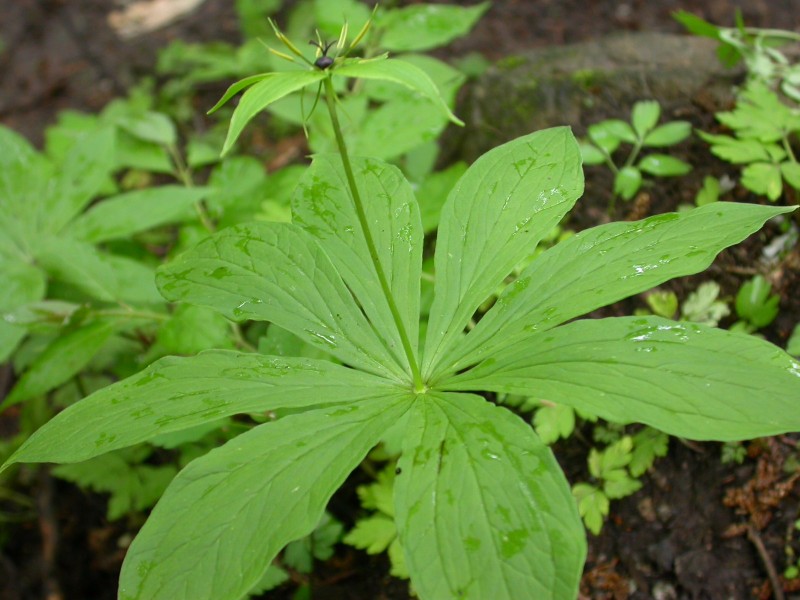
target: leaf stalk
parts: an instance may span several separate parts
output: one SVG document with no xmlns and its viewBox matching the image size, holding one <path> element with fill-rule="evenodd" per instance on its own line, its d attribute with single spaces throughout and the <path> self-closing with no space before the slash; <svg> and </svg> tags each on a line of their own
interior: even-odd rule
<svg viewBox="0 0 800 600">
<path fill-rule="evenodd" d="M 413 379 L 414 392 L 423 393 L 427 388 L 423 380 L 412 344 L 391 290 L 377 251 L 368 223 L 362 200 L 356 183 L 336 109 L 336 95 L 330 75 L 323 80 L 325 88 L 325 95 L 337 145 L 360 225 L 364 235 L 372 261 L 375 267 L 379 282 L 398 330 L 403 348 L 407 358 Z"/>
</svg>

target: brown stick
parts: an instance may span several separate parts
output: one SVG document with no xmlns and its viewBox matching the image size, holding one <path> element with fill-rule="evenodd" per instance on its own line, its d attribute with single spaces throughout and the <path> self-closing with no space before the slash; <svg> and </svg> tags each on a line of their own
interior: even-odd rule
<svg viewBox="0 0 800 600">
<path fill-rule="evenodd" d="M 773 592 L 773 596 L 775 600 L 786 600 L 783 591 L 783 586 L 774 564 L 766 549 L 762 539 L 754 527 L 748 523 L 747 528 L 748 538 L 754 545 L 766 569 Z"/>
<path fill-rule="evenodd" d="M 55 573 L 56 550 L 58 545 L 58 529 L 52 506 L 53 484 L 49 472 L 45 469 L 41 469 L 39 480 L 40 484 L 37 496 L 37 507 L 39 515 L 39 527 L 42 543 L 42 587 L 45 600 L 65 600 Z"/>
</svg>

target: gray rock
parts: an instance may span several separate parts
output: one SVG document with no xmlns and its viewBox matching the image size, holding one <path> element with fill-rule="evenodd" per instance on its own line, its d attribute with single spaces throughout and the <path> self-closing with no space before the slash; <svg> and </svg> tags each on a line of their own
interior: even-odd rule
<svg viewBox="0 0 800 600">
<path fill-rule="evenodd" d="M 733 100 L 732 86 L 741 77 L 742 71 L 723 68 L 715 56 L 716 42 L 699 37 L 654 33 L 631 33 L 579 44 L 539 49 L 500 61 L 475 83 L 459 114 L 469 123 L 462 139 L 461 155 L 469 161 L 498 144 L 539 129 L 557 125 L 570 125 L 581 135 L 589 124 L 611 117 L 628 118 L 631 107 L 637 100 L 654 99 L 661 103 L 666 118 L 671 119 L 690 103 L 699 104 L 710 112 L 724 108 Z"/>
</svg>

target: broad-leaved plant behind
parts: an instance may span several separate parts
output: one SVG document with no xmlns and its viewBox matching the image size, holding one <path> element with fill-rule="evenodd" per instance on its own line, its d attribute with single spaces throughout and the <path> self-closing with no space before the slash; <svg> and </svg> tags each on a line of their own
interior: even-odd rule
<svg viewBox="0 0 800 600">
<path fill-rule="evenodd" d="M 568 128 L 555 128 L 527 135 L 488 152 L 466 170 L 442 210 L 435 254 L 435 297 L 424 337 L 420 335 L 420 283 L 423 237 L 418 201 L 399 169 L 374 158 L 350 158 L 339 129 L 333 77 L 354 77 L 399 82 L 435 100 L 435 88 L 420 69 L 382 57 L 368 61 L 342 54 L 303 71 L 258 75 L 235 85 L 225 99 L 247 88 L 234 114 L 226 149 L 258 111 L 297 88 L 323 83 L 340 154 L 317 155 L 293 196 L 293 223 L 252 223 L 221 230 L 158 271 L 157 282 L 166 299 L 214 308 L 233 320 L 267 320 L 331 354 L 332 361 L 211 350 L 192 357 L 161 359 L 142 372 L 90 396 L 64 411 L 30 438 L 9 461 L 74 462 L 233 414 L 289 409 L 292 414 L 255 427 L 189 464 L 174 480 L 130 548 L 121 574 L 120 599 L 239 599 L 250 590 L 282 547 L 313 530 L 333 493 L 390 427 L 402 427 L 404 441 L 394 492 L 396 525 L 414 588 L 422 599 L 575 599 L 586 551 L 585 535 L 570 488 L 552 454 L 523 420 L 475 392 L 520 393 L 581 409 L 615 422 L 638 421 L 686 438 L 728 440 L 781 433 L 800 428 L 800 365 L 777 347 L 752 337 L 654 316 L 575 320 L 589 311 L 707 267 L 719 251 L 758 230 L 767 219 L 792 209 L 717 202 L 685 213 L 660 215 L 638 222 L 612 223 L 587 230 L 541 253 L 504 292 L 473 329 L 466 328 L 477 309 L 571 208 L 584 189 L 579 148 Z"/>
</svg>

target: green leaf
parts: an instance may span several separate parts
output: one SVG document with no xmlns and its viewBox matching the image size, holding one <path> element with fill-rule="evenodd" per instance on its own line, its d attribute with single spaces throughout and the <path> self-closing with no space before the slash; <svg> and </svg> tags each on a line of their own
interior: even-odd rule
<svg viewBox="0 0 800 600">
<path fill-rule="evenodd" d="M 369 321 L 382 336 L 386 349 L 405 370 L 409 369 L 399 333 L 384 293 L 352 199 L 342 163 L 338 155 L 324 155 L 316 157 L 296 188 L 292 203 L 294 221 L 316 238 L 361 306 Z M 413 343 L 418 339 L 419 311 L 423 234 L 418 207 L 411 187 L 397 168 L 374 158 L 356 158 L 352 162 L 356 185 L 363 200 L 365 215 L 377 253 L 377 257 L 396 303 L 404 328 Z"/>
<path fill-rule="evenodd" d="M 606 159 L 606 155 L 592 143 L 579 143 L 582 160 L 584 165 L 599 165 L 604 163 Z"/>
<path fill-rule="evenodd" d="M 385 551 L 389 546 L 397 537 L 397 530 L 393 519 L 389 517 L 381 515 L 375 515 L 357 521 L 354 528 L 342 539 L 345 543 L 354 547 L 365 550 L 369 554 L 377 554 Z"/>
<path fill-rule="evenodd" d="M 317 110 L 309 117 L 303 117 L 299 104 L 295 99 L 291 98 L 286 102 L 274 105 L 274 109 L 294 107 L 298 112 L 300 124 L 306 123 L 306 129 L 310 124 L 309 137 L 309 146 L 314 154 L 324 154 L 337 153 L 338 149 L 335 134 L 328 110 L 324 108 Z M 363 124 L 367 116 L 369 101 L 365 94 L 353 94 L 338 101 L 340 114 L 346 116 L 340 123 L 345 142 L 349 149 L 357 143 L 360 136 L 359 129 Z M 305 103 L 312 104 L 314 100 L 308 99 Z M 274 111 L 278 116 L 282 116 L 280 112 Z M 321 102 L 325 102 L 325 98 L 321 98 Z M 345 83 L 338 80 L 336 83 Z"/>
<path fill-rule="evenodd" d="M 233 347 L 233 342 L 230 338 L 231 327 L 229 321 L 217 312 L 206 308 L 189 305 L 182 305 L 177 307 L 168 320 L 159 326 L 156 336 L 155 349 L 163 354 L 192 355 L 208 349 L 228 349 Z"/>
<path fill-rule="evenodd" d="M 419 202 L 423 229 L 425 233 L 433 232 L 438 226 L 442 208 L 449 194 L 457 182 L 467 170 L 466 163 L 458 161 L 443 171 L 436 172 L 427 177 L 420 185 L 416 195 Z"/>
<path fill-rule="evenodd" d="M 657 291 L 649 294 L 645 299 L 651 311 L 655 314 L 669 319 L 674 318 L 679 306 L 677 295 L 673 292 L 661 291 Z"/>
<path fill-rule="evenodd" d="M 320 405 L 346 403 L 367 398 L 383 397 L 395 390 L 386 380 L 324 361 L 258 355 L 227 351 L 208 351 L 189 358 L 170 357 L 161 359 L 136 375 L 102 389 L 68 408 L 35 432 L 11 458 L 4 468 L 14 462 L 76 462 L 147 440 L 157 435 L 189 428 L 239 413 L 262 413 L 280 408 L 304 408 Z"/>
<path fill-rule="evenodd" d="M 388 554 L 391 564 L 390 575 L 403 579 L 409 579 L 410 575 L 405 558 L 405 554 L 398 537 L 396 537 L 389 546 L 388 550 Z"/>
<path fill-rule="evenodd" d="M 762 227 L 769 218 L 794 210 L 786 207 L 766 207 L 749 204 L 719 202 L 682 213 L 668 213 L 631 223 L 611 223 L 583 231 L 545 251 L 525 269 L 517 280 L 505 289 L 492 309 L 482 318 L 460 346 L 451 368 L 457 371 L 507 345 L 526 338 L 531 332 L 543 331 L 601 307 L 653 288 L 670 279 L 699 272 L 707 268 L 721 249 L 739 242 Z"/>
<path fill-rule="evenodd" d="M 96 492 L 110 494 L 107 513 L 107 518 L 112 521 L 119 519 L 135 511 L 142 511 L 154 505 L 177 473 L 177 469 L 171 465 L 154 466 L 139 464 L 132 464 L 119 452 L 102 455 L 81 463 L 57 466 L 51 470 L 55 476 Z"/>
<path fill-rule="evenodd" d="M 174 175 L 174 166 L 167 149 L 163 146 L 141 140 L 123 131 L 118 131 L 116 152 L 114 157 L 117 165 L 141 170 Z"/>
<path fill-rule="evenodd" d="M 707 37 L 718 40 L 720 39 L 719 33 L 721 28 L 693 14 L 683 10 L 679 10 L 672 13 L 673 18 L 683 25 L 689 33 L 700 36 Z"/>
<path fill-rule="evenodd" d="M 735 164 L 743 164 L 758 161 L 765 161 L 770 160 L 770 155 L 767 149 L 767 145 L 756 140 L 748 139 L 738 139 L 730 136 L 709 134 L 699 130 L 700 137 L 712 145 L 711 150 L 713 154 L 725 160 Z"/>
<path fill-rule="evenodd" d="M 588 529 L 597 536 L 600 532 L 605 518 L 609 513 L 610 504 L 607 496 L 599 489 L 589 484 L 579 483 L 572 487 L 572 492 L 577 502 L 579 513 Z"/>
<path fill-rule="evenodd" d="M 195 214 L 191 208 L 210 193 L 209 188 L 187 188 L 180 186 L 168 185 L 129 192 L 104 200 L 82 215 L 70 225 L 69 230 L 75 237 L 94 243 L 129 237 L 139 232 L 161 225 L 191 218 Z"/>
<path fill-rule="evenodd" d="M 258 81 L 253 82 L 254 77 L 246 79 L 231 87 L 223 98 L 215 109 L 245 86 L 233 88 L 246 81 L 250 87 L 243 95 L 232 116 L 227 136 L 223 146 L 222 155 L 227 154 L 249 121 L 258 113 L 274 102 L 295 91 L 319 81 L 327 77 L 327 73 L 318 69 L 306 71 L 291 71 L 276 73 L 272 73 Z"/>
<path fill-rule="evenodd" d="M 598 129 L 606 132 L 609 137 L 615 138 L 634 145 L 637 141 L 637 135 L 629 123 L 619 119 L 609 119 L 600 123 L 596 126 L 590 126 L 589 133 L 592 138 L 596 137 Z"/>
<path fill-rule="evenodd" d="M 691 123 L 687 121 L 673 121 L 657 127 L 648 133 L 645 137 L 643 143 L 644 147 L 668 147 L 680 143 L 691 135 L 692 129 Z"/>
<path fill-rule="evenodd" d="M 722 123 L 735 130 L 737 137 L 754 139 L 764 142 L 776 142 L 782 140 L 786 131 L 795 130 L 800 127 L 800 117 L 794 114 L 790 108 L 781 102 L 777 95 L 761 82 L 751 81 L 743 91 L 738 95 L 736 108 L 732 111 L 717 113 L 716 117 Z"/>
<path fill-rule="evenodd" d="M 107 125 L 99 115 L 87 114 L 67 109 L 58 113 L 56 125 L 49 125 L 44 133 L 44 152 L 49 159 L 58 162 L 62 162 L 72 149 L 77 139 L 91 131 L 95 131 Z"/>
<path fill-rule="evenodd" d="M 44 297 L 46 288 L 46 278 L 41 269 L 20 260 L 11 259 L 7 260 L 0 259 L 0 279 L 3 283 L 0 287 L 0 362 L 4 362 L 11 355 L 18 344 L 26 334 L 26 329 L 16 324 L 7 315 L 13 311 L 26 304 L 38 301 Z"/>
<path fill-rule="evenodd" d="M 220 99 L 207 113 L 209 115 L 215 112 L 225 104 L 233 97 L 243 90 L 259 82 L 274 76 L 277 73 L 263 73 L 247 77 L 229 86 L 226 91 Z"/>
<path fill-rule="evenodd" d="M 343 527 L 340 522 L 336 521 L 328 512 L 324 512 L 320 521 L 309 535 L 288 544 L 282 554 L 282 561 L 285 565 L 302 573 L 312 573 L 314 565 L 314 559 L 327 560 L 333 555 L 333 547 L 342 537 Z"/>
<path fill-rule="evenodd" d="M 51 174 L 49 170 L 49 163 L 23 136 L 4 126 L 0 126 L 0 180 L 0 191 L 5 202 L 9 202 L 13 198 L 29 194 L 31 186 L 47 183 L 38 180 L 40 176 Z"/>
<path fill-rule="evenodd" d="M 416 5 L 385 11 L 375 25 L 381 29 L 380 47 L 395 52 L 416 51 L 427 50 L 445 45 L 457 38 L 466 35 L 469 31 L 490 6 L 490 2 L 484 2 L 470 7 L 466 7 L 426 4 Z"/>
<path fill-rule="evenodd" d="M 259 160 L 249 156 L 234 156 L 226 159 L 213 168 L 207 184 L 215 190 L 206 201 L 209 210 L 218 216 L 218 226 L 220 230 L 231 225 L 257 220 L 254 216 L 263 208 L 265 201 L 272 202 L 281 208 L 288 207 L 288 199 L 297 179 L 297 174 L 303 172 L 306 167 L 298 165 L 282 168 L 267 179 L 264 166 Z"/>
<path fill-rule="evenodd" d="M 65 237 L 42 240 L 40 247 L 36 249 L 36 257 L 39 262 L 54 278 L 74 286 L 100 301 L 122 301 L 134 303 L 162 303 L 163 301 L 156 288 L 152 269 L 137 261 L 104 253 L 91 244 Z"/>
<path fill-rule="evenodd" d="M 443 61 L 424 54 L 405 54 L 396 58 L 396 60 L 408 62 L 424 71 L 430 78 L 436 86 L 441 96 L 449 106 L 453 105 L 457 91 L 465 81 L 465 77 L 463 73 Z M 402 84 L 379 80 L 365 81 L 364 92 L 370 99 L 383 102 L 390 102 L 398 98 L 407 99 L 419 98 L 419 94 L 413 90 Z M 428 109 L 438 113 L 437 108 L 432 106 Z"/>
<path fill-rule="evenodd" d="M 695 199 L 696 206 L 703 206 L 710 203 L 718 201 L 722 191 L 719 179 L 712 176 L 705 176 L 703 180 L 703 186 L 697 193 Z"/>
<path fill-rule="evenodd" d="M 361 127 L 353 153 L 362 156 L 368 156 L 388 160 L 410 151 L 423 143 L 437 140 L 447 124 L 447 117 L 425 97 L 400 97 L 370 111 Z M 414 119 L 409 119 L 409 115 L 414 115 Z"/>
<path fill-rule="evenodd" d="M 370 9 L 363 3 L 357 0 L 313 0 L 313 17 L 316 24 L 324 34 L 331 36 L 338 36 L 344 23 L 348 24 L 350 31 L 349 40 L 353 39 L 370 17 Z"/>
<path fill-rule="evenodd" d="M 787 183 L 797 190 L 800 190 L 800 165 L 796 162 L 788 162 L 782 162 L 780 166 L 781 172 Z"/>
<path fill-rule="evenodd" d="M 773 202 L 780 198 L 783 190 L 781 169 L 779 165 L 764 163 L 752 163 L 743 168 L 741 182 L 743 186 L 757 194 L 765 195 Z"/>
<path fill-rule="evenodd" d="M 77 138 L 74 145 L 61 162 L 56 164 L 57 174 L 53 181 L 48 182 L 48 194 L 39 200 L 42 222 L 38 233 L 58 233 L 88 205 L 106 184 L 111 173 L 115 166 L 115 151 L 116 140 L 115 131 L 110 127 L 105 127 L 95 131 L 89 132 Z"/>
<path fill-rule="evenodd" d="M 249 223 L 228 228 L 212 236 L 157 271 L 157 282 L 164 296 L 171 301 L 181 301 L 212 308 L 237 321 L 249 319 L 270 321 L 345 362 L 379 374 L 402 379 L 404 372 L 388 349 L 389 342 L 379 337 L 329 258 L 310 233 L 293 224 L 283 223 Z"/>
<path fill-rule="evenodd" d="M 217 420 L 211 421 L 186 429 L 158 435 L 149 439 L 148 444 L 171 450 L 177 449 L 181 451 L 181 446 L 199 442 L 205 445 L 220 434 L 222 430 L 226 431 L 247 430 L 247 425 L 234 423 L 231 418 L 226 417 Z M 197 452 L 201 453 L 209 448 L 205 447 L 204 451 L 197 447 Z M 133 446 L 134 449 L 143 446 Z M 233 436 L 228 433 L 228 438 Z M 214 437 L 208 435 L 214 433 Z M 182 461 L 185 456 L 181 456 Z"/>
<path fill-rule="evenodd" d="M 657 124 L 661 114 L 661 108 L 659 103 L 653 99 L 649 101 L 639 101 L 634 104 L 631 115 L 631 122 L 636 133 L 639 138 L 644 138 Z"/>
<path fill-rule="evenodd" d="M 800 357 L 800 322 L 794 328 L 790 337 L 787 343 L 786 351 L 793 356 Z"/>
<path fill-rule="evenodd" d="M 771 294 L 771 287 L 768 281 L 761 275 L 757 275 L 743 285 L 737 294 L 735 306 L 739 317 L 748 321 L 758 328 L 767 327 L 775 318 L 779 311 L 780 296 Z"/>
<path fill-rule="evenodd" d="M 631 200 L 639 189 L 642 181 L 642 174 L 638 168 L 631 166 L 625 166 L 616 173 L 614 180 L 614 193 L 620 196 L 625 200 Z"/>
<path fill-rule="evenodd" d="M 611 155 L 619 146 L 622 140 L 619 134 L 621 133 L 627 137 L 628 133 L 632 134 L 635 142 L 635 135 L 630 127 L 622 121 L 615 122 L 609 121 L 603 121 L 596 124 L 590 125 L 587 130 L 587 134 L 590 141 L 609 155 Z M 626 127 L 631 130 L 629 132 L 624 128 Z"/>
<path fill-rule="evenodd" d="M 262 595 L 263 593 L 278 587 L 290 579 L 290 575 L 283 569 L 271 563 L 256 585 L 249 590 L 247 599 Z"/>
<path fill-rule="evenodd" d="M 114 130 L 109 126 L 94 131 L 84 132 L 74 138 L 63 158 L 52 162 L 34 150 L 25 140 L 5 129 L 0 128 L 0 189 L 2 207 L 0 214 L 0 254 L 29 260 L 41 243 L 42 237 L 58 232 L 86 206 L 106 184 L 114 163 Z"/>
<path fill-rule="evenodd" d="M 58 337 L 37 357 L 29 368 L 22 376 L 0 406 L 1 410 L 47 392 L 64 383 L 84 368 L 112 335 L 117 327 L 115 323 L 107 321 L 97 321 L 66 333 Z"/>
<path fill-rule="evenodd" d="M 628 468 L 632 476 L 638 477 L 644 474 L 653 464 L 656 457 L 661 457 L 666 456 L 668 450 L 669 440 L 668 436 L 662 432 L 652 428 L 646 427 L 633 436 L 633 447 L 632 456 Z"/>
<path fill-rule="evenodd" d="M 317 347 L 307 343 L 292 333 L 274 324 L 270 324 L 265 335 L 260 338 L 258 344 L 258 351 L 263 354 L 269 354 L 281 356 L 303 357 L 317 359 L 328 359 L 328 355 Z"/>
<path fill-rule="evenodd" d="M 631 453 L 633 446 L 633 439 L 629 436 L 624 436 L 601 452 L 593 448 L 588 459 L 591 476 L 598 478 L 606 478 L 611 472 L 619 470 L 628 465 L 632 457 Z"/>
<path fill-rule="evenodd" d="M 28 303 L 12 311 L 6 312 L 2 318 L 8 323 L 28 328 L 32 331 L 45 334 L 56 334 L 58 329 L 63 327 L 67 324 L 76 325 L 82 323 L 89 314 L 88 307 L 61 300 L 49 300 L 45 299 Z"/>
<path fill-rule="evenodd" d="M 535 334 L 441 386 L 453 390 L 480 390 L 527 395 L 569 405 L 618 423 L 643 422 L 670 434 L 700 440 L 734 440 L 772 435 L 797 430 L 800 426 L 800 418 L 792 407 L 800 389 L 800 364 L 776 347 L 758 338 L 690 323 L 678 323 L 658 317 L 623 317 L 594 320 L 580 320 L 549 331 Z"/>
<path fill-rule="evenodd" d="M 370 60 L 356 60 L 335 68 L 332 72 L 334 76 L 352 77 L 361 79 L 389 81 L 403 85 L 417 92 L 440 108 L 449 120 L 459 125 L 464 125 L 462 121 L 455 116 L 442 98 L 436 85 L 424 71 L 410 62 L 396 59 L 386 59 L 380 60 L 372 59 Z"/>
<path fill-rule="evenodd" d="M 417 400 L 412 407 L 395 485 L 396 522 L 415 590 L 424 598 L 519 599 L 521 589 L 530 598 L 576 598 L 586 547 L 584 534 L 574 502 L 562 472 L 549 449 L 537 437 L 529 425 L 508 411 L 473 395 L 432 392 Z"/>
<path fill-rule="evenodd" d="M 115 118 L 114 122 L 129 133 L 139 139 L 165 146 L 173 146 L 176 142 L 177 137 L 175 127 L 170 118 L 165 114 L 152 111 L 143 111 L 137 114 L 132 113 Z"/>
<path fill-rule="evenodd" d="M 656 176 L 678 176 L 683 175 L 691 171 L 692 167 L 687 163 L 679 159 L 663 154 L 650 154 L 639 161 L 638 168 L 644 172 Z"/>
<path fill-rule="evenodd" d="M 394 517 L 393 488 L 395 476 L 395 467 L 391 462 L 387 467 L 380 471 L 375 482 L 371 484 L 359 486 L 357 491 L 362 507 L 367 509 L 377 510 L 390 517 Z"/>
<path fill-rule="evenodd" d="M 577 143 L 568 128 L 554 128 L 528 135 L 498 147 L 485 154 L 472 165 L 452 190 L 442 210 L 435 254 L 436 277 L 434 301 L 431 310 L 423 362 L 423 375 L 429 375 L 454 347 L 475 310 L 493 293 L 515 266 L 534 251 L 539 241 L 547 235 L 573 205 L 583 190 L 583 175 Z"/>
<path fill-rule="evenodd" d="M 641 489 L 642 485 L 640 481 L 632 478 L 628 475 L 627 471 L 623 469 L 619 469 L 608 473 L 604 481 L 603 488 L 604 494 L 610 499 L 620 499 L 630 495 Z"/>
<path fill-rule="evenodd" d="M 217 600 L 238 600 L 258 582 L 268 564 L 287 543 L 311 532 L 319 521 L 332 494 L 378 441 L 382 432 L 407 409 L 409 397 L 403 395 L 350 403 L 345 407 L 326 408 L 290 416 L 257 427 L 190 463 L 173 481 L 129 549 L 121 572 L 119 600 L 171 600 L 175 598 L 213 598 Z"/>
<path fill-rule="evenodd" d="M 212 131 L 212 134 L 196 138 L 190 138 L 186 144 L 186 162 L 187 166 L 193 169 L 197 169 L 218 163 L 220 159 L 216 134 Z"/>
<path fill-rule="evenodd" d="M 404 173 L 413 186 L 422 182 L 433 173 L 440 154 L 440 148 L 437 140 L 422 143 L 402 156 L 402 166 Z M 419 190 L 415 188 L 415 193 Z"/>
<path fill-rule="evenodd" d="M 726 42 L 722 42 L 716 49 L 716 54 L 718 59 L 722 65 L 728 68 L 731 68 L 737 65 L 742 59 L 742 55 L 739 48 L 738 48 L 732 44 Z"/>
<path fill-rule="evenodd" d="M 548 403 L 537 409 L 533 419 L 533 423 L 537 434 L 543 443 L 550 445 L 560 438 L 567 438 L 573 433 L 575 426 L 575 412 L 572 407 L 559 404 Z"/>
<path fill-rule="evenodd" d="M 694 291 L 688 295 L 681 308 L 682 319 L 707 325 L 713 326 L 717 326 L 720 320 L 730 314 L 730 310 L 725 302 L 719 299 L 720 285 L 713 281 L 703 283 Z"/>
</svg>

